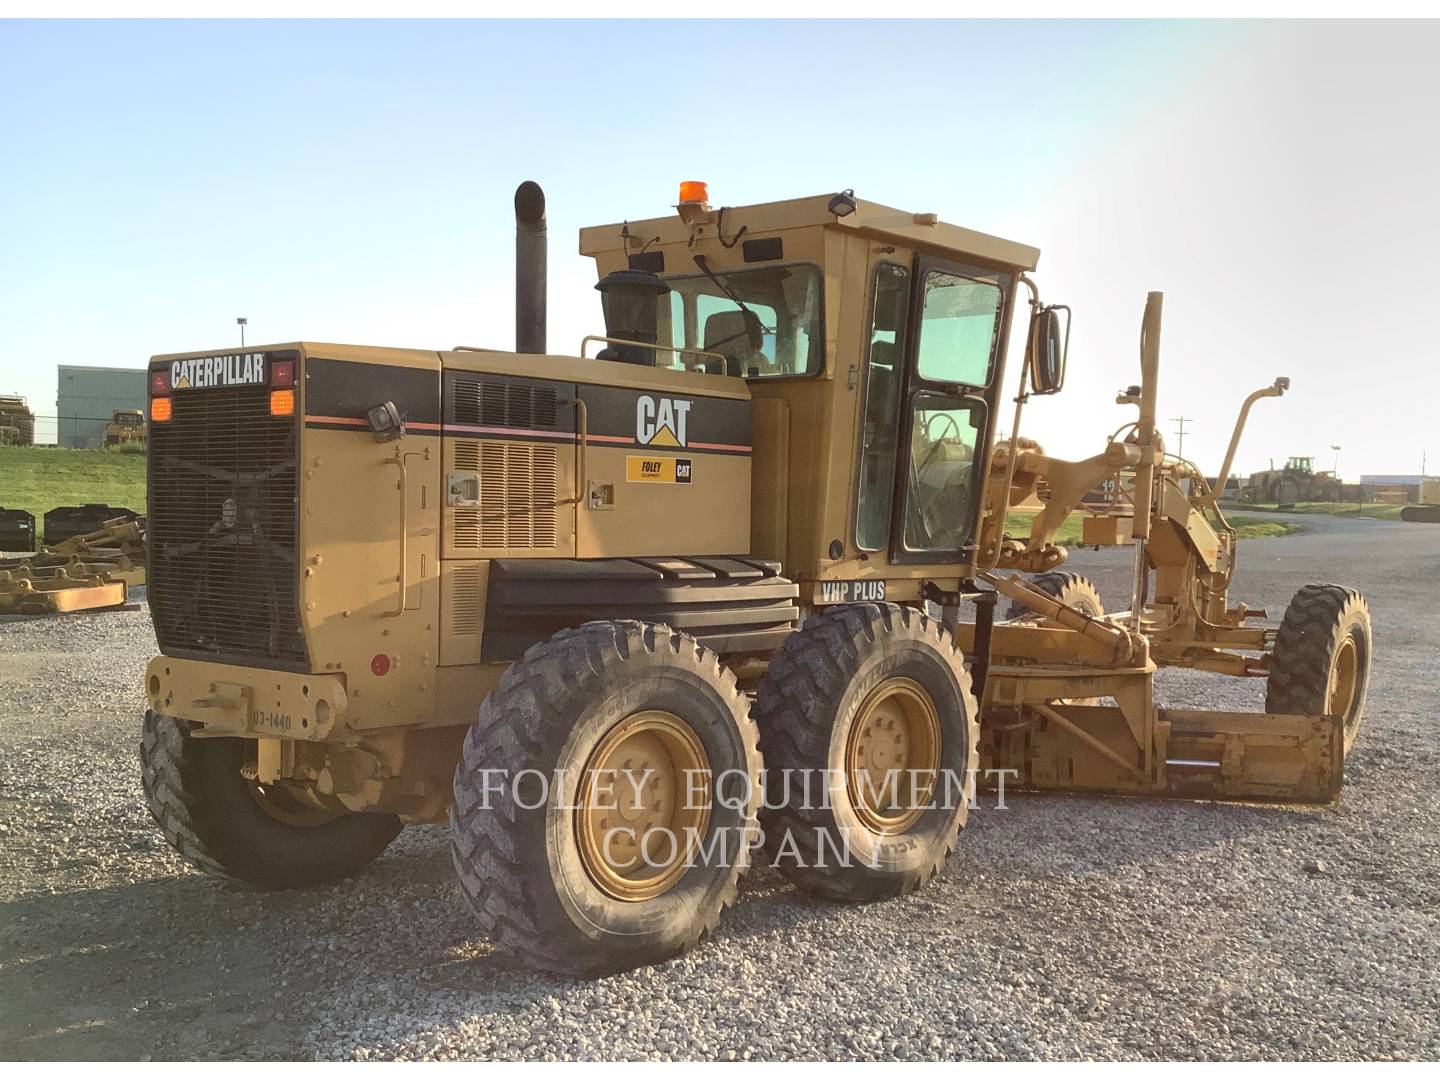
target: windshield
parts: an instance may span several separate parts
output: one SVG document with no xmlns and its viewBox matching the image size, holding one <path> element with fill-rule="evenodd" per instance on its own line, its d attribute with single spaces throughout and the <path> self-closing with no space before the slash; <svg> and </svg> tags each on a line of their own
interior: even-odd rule
<svg viewBox="0 0 1440 1080">
<path fill-rule="evenodd" d="M 821 278 L 816 266 L 790 265 L 735 271 L 714 270 L 718 282 L 703 274 L 664 278 L 672 292 L 658 298 L 658 340 L 661 345 L 702 350 L 719 356 L 661 354 L 661 363 L 669 355 L 671 366 L 746 377 L 766 377 L 814 374 L 822 369 Z"/>
</svg>

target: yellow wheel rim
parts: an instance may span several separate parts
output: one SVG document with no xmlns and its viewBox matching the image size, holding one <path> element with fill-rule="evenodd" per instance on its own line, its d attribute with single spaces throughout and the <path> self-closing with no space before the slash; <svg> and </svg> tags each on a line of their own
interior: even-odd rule
<svg viewBox="0 0 1440 1080">
<path fill-rule="evenodd" d="M 1348 723 L 1353 707 L 1359 672 L 1359 652 L 1353 637 L 1347 637 L 1340 646 L 1332 663 L 1327 696 L 1326 709 L 1328 714 L 1341 716 Z"/>
<path fill-rule="evenodd" d="M 847 739 L 846 754 L 847 783 L 851 802 L 862 823 L 873 832 L 884 835 L 904 833 L 923 815 L 932 794 L 939 768 L 941 743 L 939 717 L 931 698 L 919 684 L 907 678 L 891 678 L 872 690 L 861 704 Z"/>
<path fill-rule="evenodd" d="M 675 714 L 649 709 L 625 718 L 608 731 L 588 758 L 580 781 L 575 823 L 581 859 L 588 876 L 605 894 L 632 903 L 658 897 L 670 889 L 684 874 L 703 838 L 710 814 L 710 777 L 708 756 L 692 728 Z"/>
</svg>

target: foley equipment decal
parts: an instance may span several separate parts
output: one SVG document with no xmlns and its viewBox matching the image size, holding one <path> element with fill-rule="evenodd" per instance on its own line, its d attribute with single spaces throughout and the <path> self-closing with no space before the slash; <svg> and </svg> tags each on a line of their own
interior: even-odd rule
<svg viewBox="0 0 1440 1080">
<path fill-rule="evenodd" d="M 628 455 L 626 459 L 626 478 L 628 482 L 679 484 L 688 484 L 692 482 L 693 469 L 692 460 L 688 458 L 636 456 Z"/>
</svg>

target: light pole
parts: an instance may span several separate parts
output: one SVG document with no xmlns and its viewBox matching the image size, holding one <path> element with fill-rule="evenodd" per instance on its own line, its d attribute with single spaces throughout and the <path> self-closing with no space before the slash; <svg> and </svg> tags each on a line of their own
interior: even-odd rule
<svg viewBox="0 0 1440 1080">
<path fill-rule="evenodd" d="M 249 320 L 245 317 L 237 317 L 236 322 L 240 329 L 240 342 L 242 349 L 245 347 L 245 328 Z"/>
</svg>

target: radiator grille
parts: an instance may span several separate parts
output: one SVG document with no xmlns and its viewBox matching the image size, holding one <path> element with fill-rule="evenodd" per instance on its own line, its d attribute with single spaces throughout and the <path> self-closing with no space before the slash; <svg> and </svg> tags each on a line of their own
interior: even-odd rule
<svg viewBox="0 0 1440 1080">
<path fill-rule="evenodd" d="M 524 443 L 456 441 L 454 452 L 455 469 L 480 472 L 480 506 L 476 508 L 456 508 L 452 510 L 453 546 L 457 549 L 496 551 L 554 548 L 557 543 L 558 455 L 556 447 Z"/>
<path fill-rule="evenodd" d="M 475 380 L 457 379 L 454 385 L 454 409 L 456 422 L 464 424 L 525 429 L 555 429 L 558 418 L 556 390 L 552 387 L 518 384 L 507 384 Z"/>
<path fill-rule="evenodd" d="M 217 388 L 174 394 L 172 421 L 151 425 L 149 464 L 149 597 L 159 645 L 165 652 L 267 660 L 281 664 L 302 664 L 307 660 L 298 609 L 297 534 L 297 421 L 270 417 L 267 386 Z"/>
</svg>

